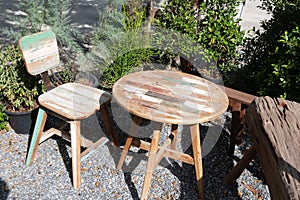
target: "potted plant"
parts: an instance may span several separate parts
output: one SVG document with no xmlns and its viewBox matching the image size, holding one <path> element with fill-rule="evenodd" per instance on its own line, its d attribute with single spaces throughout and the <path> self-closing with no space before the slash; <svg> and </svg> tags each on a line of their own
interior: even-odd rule
<svg viewBox="0 0 300 200">
<path fill-rule="evenodd" d="M 21 53 L 18 46 L 13 45 L 9 45 L 1 49 L 0 58 L 0 101 L 4 104 L 6 108 L 6 112 L 9 117 L 9 121 L 10 125 L 17 133 L 28 134 L 34 123 L 36 117 L 38 105 L 37 100 L 38 96 L 43 92 L 43 86 L 42 82 L 39 77 L 30 75 L 26 70 L 24 61 Z"/>
</svg>

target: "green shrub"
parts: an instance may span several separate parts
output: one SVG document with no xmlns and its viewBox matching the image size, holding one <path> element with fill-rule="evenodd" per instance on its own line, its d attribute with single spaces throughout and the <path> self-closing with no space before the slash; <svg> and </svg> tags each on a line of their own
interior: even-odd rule
<svg viewBox="0 0 300 200">
<path fill-rule="evenodd" d="M 118 79 L 139 67 L 145 62 L 146 62 L 153 53 L 152 52 L 147 44 L 145 37 L 143 37 L 141 29 L 143 25 L 146 15 L 144 8 L 140 10 L 135 7 L 131 7 L 131 14 L 128 13 L 123 2 L 116 2 L 112 1 L 116 4 L 111 4 L 105 11 L 100 13 L 96 30 L 91 41 L 93 47 L 88 54 L 85 54 L 81 63 L 86 63 L 84 70 L 95 69 L 102 74 L 101 80 L 101 84 L 106 87 L 111 87 Z"/>
<path fill-rule="evenodd" d="M 79 50 L 80 48 L 76 40 L 80 37 L 80 33 L 75 29 L 71 25 L 70 13 L 71 1 L 69 0 L 54 0 L 50 1 L 30 0 L 20 0 L 16 5 L 17 9 L 26 15 L 17 16 L 13 14 L 3 16 L 4 18 L 14 22 L 14 26 L 11 28 L 1 28 L 4 34 L 11 38 L 13 43 L 16 43 L 19 38 L 26 35 L 42 31 L 50 28 L 56 34 L 59 45 L 70 48 L 73 50 Z"/>
<path fill-rule="evenodd" d="M 19 48 L 13 45 L 10 45 L 2 49 L 1 50 L 0 57 L 0 96 L 1 102 L 5 104 L 6 108 L 12 111 L 27 111 L 34 108 L 37 104 L 37 99 L 40 94 L 44 91 L 43 85 L 40 79 L 40 77 L 31 75 L 26 71 L 25 64 L 20 51 Z"/>
<path fill-rule="evenodd" d="M 157 24 L 161 27 L 175 30 L 190 37 L 196 42 L 201 45 L 211 58 L 217 62 L 217 65 L 221 71 L 225 73 L 236 68 L 238 64 L 237 62 L 239 55 L 238 48 L 242 43 L 244 35 L 244 31 L 240 31 L 239 19 L 236 19 L 237 11 L 236 9 L 240 2 L 235 0 L 217 0 L 207 1 L 199 4 L 198 9 L 195 10 L 194 1 L 170 0 L 163 6 L 163 11 L 157 19 Z M 196 50 L 191 50 L 195 47 L 186 45 L 185 48 L 189 48 L 191 53 Z"/>
<path fill-rule="evenodd" d="M 8 130 L 7 124 L 8 124 L 9 117 L 8 116 L 5 112 L 6 109 L 4 105 L 3 107 L 3 105 L 0 101 L 0 131 L 3 130 Z"/>
<path fill-rule="evenodd" d="M 255 35 L 247 40 L 243 50 L 242 62 L 245 63 L 243 68 L 237 71 L 236 76 L 235 75 L 237 83 L 241 82 L 245 84 L 236 84 L 237 88 L 250 93 L 260 95 L 266 95 L 274 97 L 280 97 L 292 100 L 300 101 L 300 96 L 297 92 L 300 88 L 300 59 L 299 55 L 300 49 L 300 33 L 299 29 L 300 23 L 300 1 L 295 1 L 294 3 L 286 2 L 282 2 L 266 0 L 264 1 L 265 9 L 273 13 L 271 19 L 267 20 L 262 23 L 263 31 L 257 31 Z"/>
<path fill-rule="evenodd" d="M 21 37 L 26 35 L 31 34 L 45 30 L 51 29 L 55 33 L 58 43 L 60 54 L 61 63 L 62 65 L 60 70 L 64 70 L 67 68 L 75 73 L 77 67 L 76 62 L 77 54 L 80 54 L 83 50 L 78 41 L 83 41 L 82 35 L 76 28 L 71 25 L 70 11 L 71 9 L 71 0 L 53 0 L 49 1 L 33 0 L 19 0 L 16 5 L 17 9 L 25 14 L 22 15 L 16 15 L 12 14 L 2 13 L 4 19 L 10 20 L 14 24 L 12 28 L 3 27 L 0 29 L 7 37 L 11 39 L 12 43 L 16 44 Z"/>
</svg>

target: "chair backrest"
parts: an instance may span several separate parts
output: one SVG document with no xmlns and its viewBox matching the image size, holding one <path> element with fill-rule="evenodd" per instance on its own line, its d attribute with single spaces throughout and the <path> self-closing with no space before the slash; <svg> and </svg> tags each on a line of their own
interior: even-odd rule
<svg viewBox="0 0 300 200">
<path fill-rule="evenodd" d="M 19 41 L 20 50 L 21 50 L 23 57 L 25 61 L 26 69 L 30 74 L 35 75 L 42 73 L 56 67 L 58 67 L 60 62 L 58 48 L 55 34 L 51 31 L 46 31 L 44 32 L 40 32 L 22 37 Z"/>
</svg>

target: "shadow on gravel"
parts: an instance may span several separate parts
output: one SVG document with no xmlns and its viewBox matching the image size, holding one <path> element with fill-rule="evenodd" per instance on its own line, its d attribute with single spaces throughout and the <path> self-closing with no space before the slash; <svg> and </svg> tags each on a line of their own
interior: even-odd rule
<svg viewBox="0 0 300 200">
<path fill-rule="evenodd" d="M 203 166 L 203 175 L 204 195 L 205 199 L 218 199 L 222 200 L 231 199 L 235 199 L 237 200 L 241 199 L 238 194 L 238 189 L 236 184 L 230 187 L 223 184 L 223 181 L 228 172 L 233 167 L 233 163 L 231 158 L 227 155 L 228 143 L 227 145 L 228 139 L 224 131 L 222 131 L 217 143 L 209 154 L 202 158 Z M 175 162 L 167 167 L 181 182 L 181 190 L 179 199 L 199 199 L 198 192 L 195 170 L 194 166 L 188 164 Z M 205 136 L 207 132 L 208 128 L 207 126 L 200 126 L 201 134 L 201 142 Z M 188 155 L 193 155 L 192 150 L 192 145 L 184 152 L 190 154 Z"/>
<path fill-rule="evenodd" d="M 8 186 L 6 182 L 0 178 L 0 200 L 6 200 L 8 197 L 10 191 Z"/>
<path fill-rule="evenodd" d="M 238 185 L 228 186 L 224 185 L 223 181 L 228 172 L 233 168 L 233 160 L 227 155 L 228 145 L 228 137 L 224 128 L 217 142 L 208 155 L 203 158 L 204 184 L 204 191 L 205 199 L 221 199 L 219 200 L 234 199 L 238 200 L 241 199 L 238 194 Z M 180 185 L 180 195 L 178 199 L 199 199 L 198 191 L 194 166 L 177 161 L 169 160 L 171 164 L 166 165 L 166 159 L 163 159 L 159 165 L 169 170 L 172 174 L 178 178 Z M 134 178 L 132 173 L 142 160 L 146 162 L 148 158 L 144 154 L 143 158 L 140 153 L 146 153 L 144 152 L 137 152 L 132 154 L 132 160 L 130 162 L 129 166 L 123 165 L 123 170 L 126 183 L 133 199 L 139 199 L 139 193 L 135 185 L 132 180 Z M 201 134 L 201 142 L 204 139 L 208 131 L 209 127 L 205 126 L 200 126 Z M 127 134 L 117 128 L 121 138 L 120 142 L 123 146 Z M 184 152 L 193 156 L 191 144 Z M 188 135 L 191 134 L 184 129 L 182 134 Z M 119 160 L 114 156 L 116 164 Z M 183 144 L 187 138 L 183 138 Z"/>
<path fill-rule="evenodd" d="M 263 182 L 263 184 L 266 184 L 265 176 L 262 169 L 260 161 L 258 156 L 256 155 L 252 161 L 247 165 L 246 169 L 251 173 L 259 180 Z M 244 155 L 248 149 L 249 148 L 253 145 L 253 143 L 249 134 L 247 128 L 244 128 L 243 137 L 242 143 L 238 146 L 239 150 L 240 150 L 242 155 Z M 234 155 L 232 159 L 237 162 L 240 161 L 241 158 L 237 157 L 239 156 Z"/>
</svg>

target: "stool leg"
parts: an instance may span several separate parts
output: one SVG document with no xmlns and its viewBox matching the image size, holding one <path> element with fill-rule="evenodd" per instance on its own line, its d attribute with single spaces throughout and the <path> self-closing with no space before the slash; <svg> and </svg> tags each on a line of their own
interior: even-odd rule
<svg viewBox="0 0 300 200">
<path fill-rule="evenodd" d="M 129 133 L 131 134 L 129 135 L 128 135 L 122 152 L 119 162 L 117 166 L 117 170 L 120 170 L 122 167 L 125 160 L 127 154 L 131 146 L 132 140 L 133 140 L 133 136 L 131 135 L 134 135 L 136 131 L 137 127 L 141 122 L 142 119 L 138 117 L 134 116 L 133 119 L 133 120 Z"/>
<path fill-rule="evenodd" d="M 155 159 L 158 148 L 158 145 L 160 137 L 160 130 L 154 130 L 151 143 L 147 165 L 144 181 L 141 198 L 141 200 L 146 200 L 148 195 L 151 180 L 154 169 L 155 163 Z"/>
<path fill-rule="evenodd" d="M 198 188 L 199 195 L 201 199 L 204 199 L 203 184 L 203 172 L 202 161 L 200 137 L 200 131 L 199 124 L 195 124 L 195 125 L 190 126 L 191 137 L 192 141 L 193 153 L 195 169 L 196 173 L 196 177 Z"/>
<path fill-rule="evenodd" d="M 34 130 L 31 141 L 29 151 L 27 156 L 26 163 L 27 166 L 31 165 L 35 156 L 40 139 L 42 135 L 44 126 L 47 118 L 47 114 L 44 109 L 40 108 L 39 109 L 37 119 L 35 125 Z"/>
<path fill-rule="evenodd" d="M 70 124 L 71 136 L 71 140 L 72 158 L 72 171 L 73 185 L 75 189 L 78 189 L 80 187 L 81 181 L 81 177 L 80 173 L 81 169 L 80 168 L 80 155 L 81 151 L 80 138 L 80 121 L 71 121 Z"/>
</svg>

